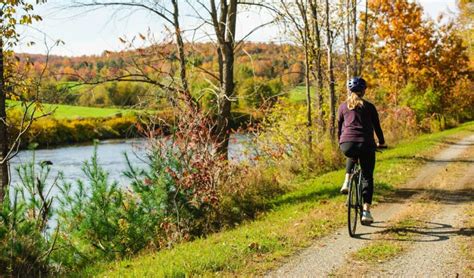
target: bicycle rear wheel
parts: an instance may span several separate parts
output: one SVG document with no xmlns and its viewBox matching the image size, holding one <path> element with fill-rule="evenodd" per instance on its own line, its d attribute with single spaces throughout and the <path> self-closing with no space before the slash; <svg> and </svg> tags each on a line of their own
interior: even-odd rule
<svg viewBox="0 0 474 278">
<path fill-rule="evenodd" d="M 349 188 L 348 197 L 348 227 L 349 235 L 352 237 L 356 236 L 355 235 L 356 227 L 357 225 L 358 215 L 362 213 L 359 210 L 357 186 L 358 180 L 358 174 L 354 174 L 351 179 Z"/>
</svg>

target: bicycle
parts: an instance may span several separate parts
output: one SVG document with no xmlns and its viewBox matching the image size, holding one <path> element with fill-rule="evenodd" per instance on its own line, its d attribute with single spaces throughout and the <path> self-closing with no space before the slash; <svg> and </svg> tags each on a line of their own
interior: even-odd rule
<svg viewBox="0 0 474 278">
<path fill-rule="evenodd" d="M 362 190 L 362 174 L 359 159 L 354 159 L 355 164 L 351 172 L 351 176 L 348 194 L 347 206 L 348 208 L 348 229 L 350 237 L 354 237 L 357 225 L 357 221 L 359 218 L 362 225 L 362 213 L 363 209 Z M 386 149 L 386 146 L 377 147 L 376 151 L 380 153 L 380 149 Z"/>
</svg>

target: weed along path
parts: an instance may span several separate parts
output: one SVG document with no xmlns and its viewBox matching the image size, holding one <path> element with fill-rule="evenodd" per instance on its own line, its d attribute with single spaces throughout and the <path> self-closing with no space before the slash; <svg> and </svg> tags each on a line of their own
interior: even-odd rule
<svg viewBox="0 0 474 278">
<path fill-rule="evenodd" d="M 313 245 L 287 260 L 281 267 L 266 274 L 267 277 L 376 276 L 401 276 L 406 277 L 421 276 L 470 276 L 474 274 L 473 229 L 474 213 L 470 213 L 474 207 L 474 135 L 471 130 L 468 136 L 458 142 L 444 141 L 446 148 L 432 158 L 419 158 L 426 163 L 409 182 L 396 188 L 395 192 L 382 200 L 372 211 L 376 222 L 370 226 L 357 226 L 357 238 L 350 238 L 346 227 L 316 241 Z"/>
</svg>

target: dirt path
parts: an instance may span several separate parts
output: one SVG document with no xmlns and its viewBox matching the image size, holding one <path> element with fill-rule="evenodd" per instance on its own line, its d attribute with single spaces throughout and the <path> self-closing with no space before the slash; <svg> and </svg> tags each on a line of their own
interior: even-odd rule
<svg viewBox="0 0 474 278">
<path fill-rule="evenodd" d="M 310 247 L 293 257 L 279 269 L 267 274 L 268 277 L 322 277 L 331 275 L 372 276 L 450 276 L 460 272 L 457 257 L 459 253 L 459 249 L 454 240 L 455 236 L 472 236 L 472 230 L 463 228 L 463 210 L 466 204 L 473 201 L 474 177 L 474 134 L 460 141 L 452 144 L 427 163 L 418 173 L 414 179 L 397 192 L 404 198 L 397 199 L 392 203 L 383 203 L 372 210 L 377 221 L 371 226 L 358 226 L 357 232 L 360 236 L 356 238 L 349 238 L 346 226 L 335 233 L 319 240 Z M 356 263 L 351 258 L 352 254 L 376 240 L 379 235 L 390 226 L 389 221 L 411 209 L 405 202 L 411 202 L 422 194 L 430 193 L 430 197 L 420 198 L 425 201 L 437 201 L 436 205 L 440 207 L 439 214 L 426 216 L 426 225 L 416 231 L 418 237 L 410 243 L 409 251 L 402 254 L 398 257 L 385 263 L 377 265 L 368 265 L 352 268 Z M 354 275 L 351 269 L 365 270 Z"/>
</svg>

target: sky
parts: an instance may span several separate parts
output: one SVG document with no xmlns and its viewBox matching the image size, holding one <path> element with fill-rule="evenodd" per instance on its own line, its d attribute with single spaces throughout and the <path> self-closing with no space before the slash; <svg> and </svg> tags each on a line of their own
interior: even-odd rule
<svg viewBox="0 0 474 278">
<path fill-rule="evenodd" d="M 156 39 L 164 38 L 165 34 L 163 26 L 163 21 L 147 12 L 126 9 L 118 10 L 109 8 L 90 11 L 70 8 L 71 0 L 50 0 L 45 4 L 36 7 L 36 13 L 43 17 L 43 22 L 35 23 L 32 27 L 20 28 L 22 40 L 14 51 L 20 52 L 45 54 L 47 50 L 46 44 L 50 47 L 58 40 L 64 41 L 64 45 L 55 46 L 50 50 L 50 54 L 70 56 L 93 55 L 100 55 L 104 50 L 114 51 L 123 50 L 125 46 L 119 42 L 119 37 L 130 39 L 139 34 L 152 33 Z M 187 5 L 187 1 L 178 0 L 183 9 L 181 23 L 182 27 L 185 31 L 185 40 L 190 41 L 198 41 L 209 40 L 209 35 L 213 32 L 208 28 L 201 28 L 199 33 L 189 31 L 201 25 L 201 21 L 196 18 L 192 9 Z M 238 38 L 241 38 L 250 32 L 257 26 L 267 23 L 271 20 L 271 16 L 266 12 L 254 8 L 250 10 L 246 10 L 239 14 L 237 30 Z M 421 4 L 427 17 L 436 18 L 441 12 L 452 16 L 456 10 L 455 0 L 413 0 Z M 274 41 L 279 42 L 285 41 L 280 29 L 272 24 L 259 29 L 246 39 L 253 41 L 264 42 Z M 29 41 L 35 41 L 34 46 L 27 46 Z M 136 40 L 136 46 L 140 46 L 140 40 Z"/>
</svg>

